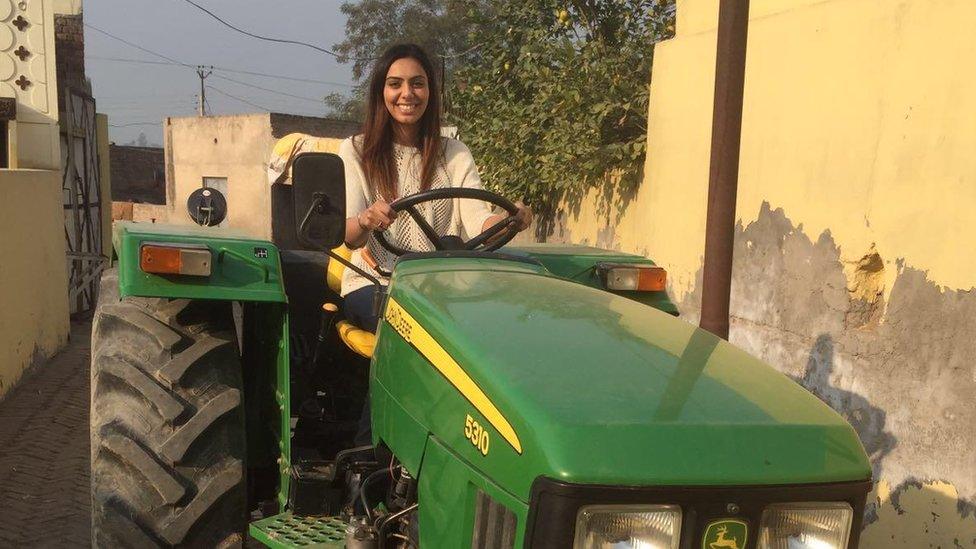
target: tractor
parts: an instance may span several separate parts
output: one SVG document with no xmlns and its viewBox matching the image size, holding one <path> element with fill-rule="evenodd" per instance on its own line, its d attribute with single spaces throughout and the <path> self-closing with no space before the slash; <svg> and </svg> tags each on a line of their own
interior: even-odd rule
<svg viewBox="0 0 976 549">
<path fill-rule="evenodd" d="M 337 285 L 343 268 L 355 268 L 344 249 L 345 193 L 342 161 L 332 153 L 306 152 L 293 159 L 291 179 L 272 186 L 273 241 L 254 239 L 217 225 L 227 209 L 217 190 L 201 189 L 190 200 L 191 215 L 201 227 L 117 222 L 113 230 L 114 266 L 103 275 L 92 335 L 91 432 L 92 537 L 95 547 L 224 547 L 258 543 L 277 548 L 631 548 L 692 549 L 856 548 L 871 480 L 871 466 L 853 428 L 840 416 L 789 378 L 713 334 L 678 319 L 665 290 L 666 273 L 645 257 L 584 246 L 511 245 L 505 222 L 469 239 L 429 234 L 435 252 L 408 251 L 380 238 L 400 258 L 374 304 L 382 319 L 375 335 L 344 321 Z M 412 216 L 435 200 L 484 200 L 512 213 L 515 206 L 498 194 L 472 189 L 438 189 L 399 199 L 391 207 Z M 371 415 L 371 445 L 354 446 L 353 439 L 365 406 Z"/>
</svg>

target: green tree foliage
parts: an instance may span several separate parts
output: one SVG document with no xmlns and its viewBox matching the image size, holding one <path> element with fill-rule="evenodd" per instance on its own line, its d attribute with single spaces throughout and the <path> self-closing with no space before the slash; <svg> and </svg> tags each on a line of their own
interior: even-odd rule
<svg viewBox="0 0 976 549">
<path fill-rule="evenodd" d="M 674 0 L 360 0 L 345 2 L 341 9 L 347 17 L 346 40 L 334 47 L 352 66 L 360 87 L 350 96 L 333 95 L 326 99 L 333 115 L 361 121 L 363 88 L 372 60 L 391 44 L 410 41 L 423 45 L 446 68 L 447 122 L 459 125 L 462 139 L 473 151 L 486 185 L 510 197 L 528 200 L 547 222 L 563 199 L 576 204 L 593 187 L 601 189 L 608 198 L 627 200 L 641 179 L 645 156 L 650 75 L 655 41 L 674 35 Z M 539 233 L 544 235 L 550 227 L 542 222 Z"/>
<path fill-rule="evenodd" d="M 493 0 L 490 10 L 471 10 L 472 23 L 477 30 L 471 41 L 481 46 L 457 68 L 451 93 L 462 140 L 473 150 L 486 185 L 511 197 L 528 200 L 549 223 L 560 200 L 578 201 L 593 187 L 602 188 L 608 196 L 627 197 L 640 181 L 645 158 L 649 88 L 654 42 L 673 33 L 674 3 L 670 0 Z M 540 223 L 540 235 L 550 227 Z"/>
</svg>

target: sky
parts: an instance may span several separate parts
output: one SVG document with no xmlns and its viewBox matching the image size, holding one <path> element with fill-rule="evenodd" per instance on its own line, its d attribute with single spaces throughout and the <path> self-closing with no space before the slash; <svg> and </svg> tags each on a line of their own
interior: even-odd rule
<svg viewBox="0 0 976 549">
<path fill-rule="evenodd" d="M 304 46 L 272 43 L 252 38 L 228 28 L 184 0 L 88 0 L 84 2 L 86 72 L 91 81 L 98 112 L 108 114 L 111 141 L 121 144 L 136 140 L 142 131 L 150 144 L 162 144 L 162 120 L 168 116 L 195 116 L 200 85 L 195 65 L 214 66 L 213 74 L 206 79 L 207 114 L 236 114 L 269 111 L 319 116 L 326 112 L 322 97 L 333 92 L 348 93 L 352 84 L 351 64 L 340 64 L 331 56 Z M 344 39 L 345 17 L 340 11 L 341 0 L 194 0 L 238 28 L 261 35 L 306 42 L 328 49 Z M 145 49 L 193 67 L 185 67 L 112 38 L 95 29 L 108 33 Z M 320 81 L 300 82 L 223 70 L 245 71 Z M 160 64 L 123 62 L 106 58 L 147 61 Z"/>
</svg>

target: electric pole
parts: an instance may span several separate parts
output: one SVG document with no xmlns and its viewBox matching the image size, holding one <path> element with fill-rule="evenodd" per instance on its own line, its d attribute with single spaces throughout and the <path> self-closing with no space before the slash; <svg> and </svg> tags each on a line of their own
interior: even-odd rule
<svg viewBox="0 0 976 549">
<path fill-rule="evenodd" d="M 209 69 L 201 65 L 197 67 L 197 73 L 200 79 L 200 89 L 198 111 L 199 116 L 205 116 L 205 86 L 204 82 L 207 77 L 211 75 L 214 66 L 210 66 Z"/>
</svg>

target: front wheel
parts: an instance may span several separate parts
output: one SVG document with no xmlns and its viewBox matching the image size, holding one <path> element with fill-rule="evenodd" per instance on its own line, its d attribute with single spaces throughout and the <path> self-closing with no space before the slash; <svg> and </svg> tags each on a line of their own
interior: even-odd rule
<svg viewBox="0 0 976 549">
<path fill-rule="evenodd" d="M 229 302 L 135 298 L 118 299 L 118 276 L 113 270 L 104 273 L 92 331 L 91 394 L 91 461 L 92 539 L 94 547 L 165 547 L 172 546 L 209 547 L 241 545 L 246 524 L 244 470 L 245 443 L 241 367 Z"/>
</svg>

